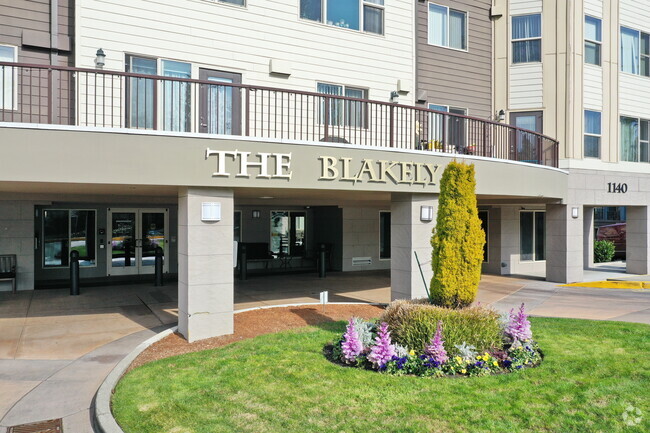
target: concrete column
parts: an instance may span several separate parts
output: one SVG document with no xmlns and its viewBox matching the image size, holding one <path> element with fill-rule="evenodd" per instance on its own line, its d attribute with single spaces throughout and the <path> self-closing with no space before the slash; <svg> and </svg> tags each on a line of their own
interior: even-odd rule
<svg viewBox="0 0 650 433">
<path fill-rule="evenodd" d="M 178 231 L 178 287 L 179 331 L 189 342 L 221 335 L 233 333 L 234 294 L 233 289 L 233 221 L 234 207 L 232 190 L 205 188 L 179 188 Z M 201 219 L 202 202 L 217 202 L 221 204 L 221 221 L 205 222 Z"/>
<path fill-rule="evenodd" d="M 553 204 L 547 204 L 546 209 L 546 279 L 553 282 L 568 283 L 582 281 L 584 264 L 583 249 L 583 208 L 579 206 L 579 214 L 577 218 L 573 218 L 571 214 L 573 206 Z"/>
<path fill-rule="evenodd" d="M 391 299 L 408 299 L 425 297 L 432 277 L 431 260 L 431 249 L 430 241 L 437 213 L 438 203 L 438 194 L 402 194 L 396 193 L 392 195 L 391 212 Z M 420 212 L 421 206 L 433 206 L 433 221 L 427 222 L 420 221 Z M 424 275 L 424 283 L 414 253 L 417 252 Z"/>
<path fill-rule="evenodd" d="M 650 273 L 650 256 L 649 252 L 650 246 L 650 218 L 648 206 L 628 206 L 626 209 L 627 214 L 626 221 L 626 259 L 627 273 L 636 274 L 646 274 Z"/>
<path fill-rule="evenodd" d="M 584 251 L 583 264 L 583 268 L 592 268 L 594 265 L 594 252 L 595 230 L 594 207 L 589 207 L 585 206 L 583 209 L 584 216 L 583 217 L 583 253 Z"/>
</svg>

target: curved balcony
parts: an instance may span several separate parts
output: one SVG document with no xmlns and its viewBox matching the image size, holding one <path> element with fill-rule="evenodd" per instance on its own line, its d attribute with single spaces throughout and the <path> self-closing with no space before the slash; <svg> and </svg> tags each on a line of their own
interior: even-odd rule
<svg viewBox="0 0 650 433">
<path fill-rule="evenodd" d="M 11 122 L 154 130 L 227 135 L 373 146 L 481 156 L 558 167 L 558 141 L 539 133 L 492 121 L 405 105 L 327 94 L 233 83 L 218 77 L 201 80 L 101 70 L 0 62 L 0 122 Z"/>
</svg>

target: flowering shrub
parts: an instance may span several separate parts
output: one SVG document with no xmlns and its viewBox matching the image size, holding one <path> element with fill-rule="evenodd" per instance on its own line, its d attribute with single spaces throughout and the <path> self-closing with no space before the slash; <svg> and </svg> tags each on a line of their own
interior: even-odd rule
<svg viewBox="0 0 650 433">
<path fill-rule="evenodd" d="M 464 341 L 460 344 L 452 345 L 446 343 L 444 337 L 451 327 L 442 320 L 438 321 L 434 335 L 430 337 L 429 344 L 419 348 L 411 348 L 392 343 L 390 325 L 384 321 L 379 325 L 356 318 L 351 318 L 347 325 L 345 332 L 333 346 L 332 355 L 335 361 L 359 367 L 372 369 L 390 374 L 432 377 L 453 376 L 478 376 L 515 371 L 523 368 L 537 366 L 543 359 L 538 345 L 532 338 L 532 332 L 523 303 L 517 312 L 511 311 L 504 326 L 500 342 L 487 350 L 477 351 L 476 347 Z M 372 334 L 373 338 L 360 338 L 359 329 Z"/>
</svg>

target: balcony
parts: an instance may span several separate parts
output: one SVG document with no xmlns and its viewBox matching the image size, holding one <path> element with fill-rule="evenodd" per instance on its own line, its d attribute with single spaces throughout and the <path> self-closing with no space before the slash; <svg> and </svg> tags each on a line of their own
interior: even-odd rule
<svg viewBox="0 0 650 433">
<path fill-rule="evenodd" d="M 100 70 L 0 62 L 0 122 L 11 122 L 108 128 L 123 128 L 223 135 L 235 135 L 255 138 L 294 140 L 416 150 L 445 154 L 462 154 L 558 167 L 558 141 L 538 133 L 487 120 L 410 106 L 342 96 L 233 83 L 219 78 L 201 80 Z"/>
</svg>

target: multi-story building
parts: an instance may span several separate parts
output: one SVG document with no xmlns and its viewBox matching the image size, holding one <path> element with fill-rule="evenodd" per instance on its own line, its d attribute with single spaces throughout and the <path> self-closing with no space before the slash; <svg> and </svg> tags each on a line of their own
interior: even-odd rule
<svg viewBox="0 0 650 433">
<path fill-rule="evenodd" d="M 0 254 L 17 254 L 19 290 L 67 285 L 71 253 L 80 254 L 81 282 L 105 284 L 151 276 L 157 246 L 163 251 L 165 272 L 178 278 L 180 331 L 191 340 L 231 332 L 233 324 L 234 267 L 295 269 L 315 266 L 318 249 L 325 249 L 330 269 L 344 271 L 390 269 L 392 298 L 421 296 L 425 293 L 415 252 L 419 253 L 425 278 L 429 278 L 430 235 L 435 219 L 439 177 L 452 158 L 475 163 L 479 204 L 487 235 L 485 270 L 498 273 L 542 269 L 543 257 L 566 255 L 566 244 L 545 233 L 544 209 L 567 213 L 568 174 L 558 168 L 558 143 L 553 138 L 498 122 L 501 105 L 491 101 L 497 68 L 489 62 L 500 24 L 489 16 L 488 2 L 415 3 L 405 0 L 311 0 L 279 1 L 135 0 L 127 3 L 104 0 L 74 1 L 74 31 L 70 31 L 73 68 L 45 61 L 46 66 L 31 63 L 27 40 L 0 35 L 2 82 L 0 100 Z M 58 14 L 44 14 L 49 20 L 50 51 L 61 51 L 61 37 L 54 38 Z M 43 9 L 61 10 L 63 1 L 44 1 Z M 24 31 L 37 16 L 27 14 L 22 25 Z M 246 246 L 247 260 L 241 263 L 242 244 Z"/>
<path fill-rule="evenodd" d="M 627 270 L 631 273 L 650 273 L 650 240 L 648 206 L 650 202 L 650 170 L 648 152 L 648 122 L 650 107 L 647 102 L 650 94 L 650 46 L 648 42 L 650 31 L 650 3 L 636 0 L 589 0 L 570 2 L 551 0 L 496 0 L 491 14 L 495 23 L 494 40 L 494 108 L 505 110 L 511 124 L 556 137 L 560 143 L 560 166 L 569 173 L 567 208 L 553 210 L 546 217 L 555 221 L 547 226 L 547 240 L 562 243 L 566 253 L 552 257 L 547 254 L 546 267 L 547 278 L 556 281 L 580 281 L 584 269 L 593 265 L 594 207 L 625 207 L 627 226 Z"/>
</svg>

